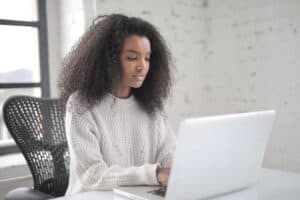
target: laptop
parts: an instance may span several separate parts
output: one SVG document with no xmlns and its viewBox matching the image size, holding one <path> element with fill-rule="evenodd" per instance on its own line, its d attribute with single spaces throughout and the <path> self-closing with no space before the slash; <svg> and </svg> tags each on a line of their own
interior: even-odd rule
<svg viewBox="0 0 300 200">
<path fill-rule="evenodd" d="M 245 189 L 255 185 L 258 179 L 265 150 L 275 116 L 275 110 L 243 113 L 187 119 L 181 122 L 175 150 L 173 163 L 166 191 L 164 194 L 164 188 L 147 186 L 122 187 L 114 188 L 114 193 L 135 200 L 159 200 L 164 199 L 169 200 L 180 199 L 210 199 Z"/>
</svg>

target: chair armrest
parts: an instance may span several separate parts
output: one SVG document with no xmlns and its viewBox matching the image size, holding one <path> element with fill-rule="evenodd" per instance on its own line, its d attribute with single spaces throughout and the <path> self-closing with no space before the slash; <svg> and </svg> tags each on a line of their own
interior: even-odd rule
<svg viewBox="0 0 300 200">
<path fill-rule="evenodd" d="M 35 190 L 31 188 L 21 187 L 22 188 L 17 188 L 7 193 L 5 197 L 5 200 L 44 200 L 52 198 L 54 198 L 54 197 L 45 193 Z"/>
</svg>

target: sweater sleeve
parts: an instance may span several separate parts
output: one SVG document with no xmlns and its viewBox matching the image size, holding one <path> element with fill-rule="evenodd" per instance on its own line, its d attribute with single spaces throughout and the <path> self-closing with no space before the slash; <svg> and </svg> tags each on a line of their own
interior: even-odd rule
<svg viewBox="0 0 300 200">
<path fill-rule="evenodd" d="M 117 165 L 108 166 L 104 160 L 100 148 L 98 138 L 95 134 L 93 127 L 90 123 L 92 119 L 89 119 L 86 114 L 78 114 L 71 107 L 68 101 L 66 116 L 66 129 L 68 144 L 70 151 L 70 183 L 68 190 L 69 194 L 93 190 L 109 190 L 116 186 L 125 185 L 151 185 L 158 184 L 156 177 L 156 169 L 159 164 L 145 164 L 141 166 L 135 166 L 124 168 Z"/>
<path fill-rule="evenodd" d="M 161 167 L 170 168 L 171 168 L 174 153 L 175 149 L 176 137 L 172 129 L 166 119 L 166 117 L 160 116 L 158 119 L 158 130 L 157 128 L 158 136 L 158 150 L 156 156 L 156 160 L 159 164 L 160 162 Z"/>
</svg>

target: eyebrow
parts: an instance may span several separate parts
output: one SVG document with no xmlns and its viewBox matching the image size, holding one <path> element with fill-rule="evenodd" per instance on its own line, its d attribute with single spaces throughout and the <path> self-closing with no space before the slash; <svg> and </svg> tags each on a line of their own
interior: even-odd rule
<svg viewBox="0 0 300 200">
<path fill-rule="evenodd" d="M 126 49 L 123 51 L 129 52 L 131 52 L 139 54 L 141 53 L 137 51 L 132 49 Z M 147 54 L 151 54 L 151 52 L 147 52 Z"/>
</svg>

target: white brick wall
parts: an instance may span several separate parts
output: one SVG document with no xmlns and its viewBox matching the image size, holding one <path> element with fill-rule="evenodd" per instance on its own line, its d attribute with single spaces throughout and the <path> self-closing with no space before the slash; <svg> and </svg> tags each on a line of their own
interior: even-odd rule
<svg viewBox="0 0 300 200">
<path fill-rule="evenodd" d="M 139 0 L 96 0 L 97 14 L 105 14 L 116 12 L 142 17 L 156 25 L 167 40 L 175 59 L 177 68 L 173 99 L 168 104 L 170 119 L 176 130 L 179 120 L 189 116 L 197 116 L 235 112 L 251 111 L 274 108 L 277 110 L 277 117 L 265 157 L 264 166 L 296 171 L 300 171 L 300 113 L 300 89 L 299 69 L 300 61 L 300 1 L 294 0 L 229 0 L 225 1 L 209 0 L 164 0 L 143 1 Z"/>
</svg>

